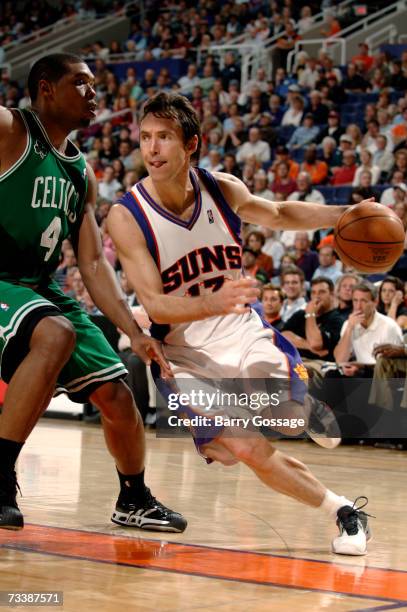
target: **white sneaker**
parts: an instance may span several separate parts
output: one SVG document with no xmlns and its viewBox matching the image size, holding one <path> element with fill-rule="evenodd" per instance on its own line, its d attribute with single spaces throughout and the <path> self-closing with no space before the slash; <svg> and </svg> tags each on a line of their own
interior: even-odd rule
<svg viewBox="0 0 407 612">
<path fill-rule="evenodd" d="M 336 523 L 339 530 L 339 534 L 332 542 L 332 551 L 337 554 L 350 555 L 365 555 L 367 551 L 367 543 L 371 538 L 371 533 L 368 524 L 368 516 L 371 516 L 361 510 L 368 503 L 368 499 L 364 496 L 360 496 L 355 501 L 353 506 L 344 506 L 339 509 L 337 513 L 337 519 Z M 366 500 L 363 505 L 356 508 L 355 505 L 360 500 Z"/>
</svg>

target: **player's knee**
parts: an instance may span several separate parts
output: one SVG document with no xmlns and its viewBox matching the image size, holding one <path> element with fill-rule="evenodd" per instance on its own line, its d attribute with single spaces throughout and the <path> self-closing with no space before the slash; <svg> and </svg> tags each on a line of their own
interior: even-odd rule
<svg viewBox="0 0 407 612">
<path fill-rule="evenodd" d="M 74 328 L 67 318 L 59 317 L 46 317 L 39 322 L 34 331 L 31 338 L 30 348 L 35 351 L 45 353 L 49 362 L 55 361 L 58 362 L 68 359 L 75 347 L 76 339 L 76 333 Z"/>
<path fill-rule="evenodd" d="M 226 439 L 225 442 L 226 447 L 233 455 L 237 460 L 251 467 L 259 469 L 264 463 L 273 453 L 273 448 L 264 437 L 253 436 L 253 438 L 250 437 Z"/>
<path fill-rule="evenodd" d="M 107 383 L 98 388 L 91 396 L 91 401 L 98 407 L 101 412 L 103 417 L 111 421 L 120 421 L 133 422 L 139 418 L 141 418 L 135 405 L 133 396 L 127 385 L 121 379 L 120 381 Z"/>
</svg>

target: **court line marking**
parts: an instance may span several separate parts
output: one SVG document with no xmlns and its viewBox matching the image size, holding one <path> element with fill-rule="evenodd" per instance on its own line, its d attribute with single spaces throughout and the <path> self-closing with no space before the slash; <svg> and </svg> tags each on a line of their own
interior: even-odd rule
<svg viewBox="0 0 407 612">
<path fill-rule="evenodd" d="M 355 610 L 349 611 L 352 612 L 380 612 L 390 610 L 394 610 L 403 608 L 407 607 L 407 604 L 406 604 L 402 602 L 396 602 L 393 604 L 380 606 L 376 606 L 367 608 L 362 608 L 364 609 L 359 608 Z"/>
<path fill-rule="evenodd" d="M 403 571 L 357 566 L 359 573 L 351 573 L 355 566 L 325 562 L 236 550 L 137 538 L 71 529 L 47 527 L 39 525 L 28 525 L 24 531 L 6 533 L 1 539 L 3 547 L 30 552 L 104 563 L 211 578 L 269 586 L 330 593 L 393 603 L 407 602 L 407 582 Z"/>
</svg>

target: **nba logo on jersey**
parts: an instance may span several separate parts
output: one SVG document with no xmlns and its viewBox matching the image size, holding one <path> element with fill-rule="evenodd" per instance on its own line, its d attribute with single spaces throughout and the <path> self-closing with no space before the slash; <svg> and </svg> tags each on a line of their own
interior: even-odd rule
<svg viewBox="0 0 407 612">
<path fill-rule="evenodd" d="M 35 153 L 39 155 L 42 158 L 40 159 L 45 159 L 48 153 L 47 149 L 44 144 L 37 140 L 35 143 L 34 148 Z"/>
<path fill-rule="evenodd" d="M 206 211 L 208 212 L 207 213 L 208 219 L 210 224 L 213 224 L 214 222 L 214 218 L 213 213 L 211 209 L 210 209 Z"/>
<path fill-rule="evenodd" d="M 9 305 L 5 303 L 0 303 L 0 306 L 1 310 L 6 311 L 9 309 Z"/>
</svg>

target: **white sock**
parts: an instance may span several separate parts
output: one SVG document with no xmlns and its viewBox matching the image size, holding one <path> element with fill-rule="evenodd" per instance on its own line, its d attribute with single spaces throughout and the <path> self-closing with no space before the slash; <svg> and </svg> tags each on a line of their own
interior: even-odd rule
<svg viewBox="0 0 407 612">
<path fill-rule="evenodd" d="M 353 506 L 353 502 L 343 496 L 339 496 L 327 488 L 325 496 L 319 508 L 327 515 L 331 518 L 337 519 L 337 511 L 342 507 L 346 505 Z"/>
</svg>

